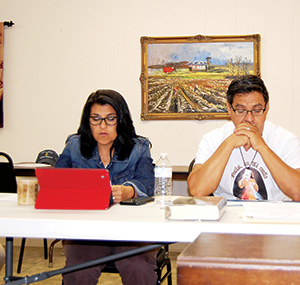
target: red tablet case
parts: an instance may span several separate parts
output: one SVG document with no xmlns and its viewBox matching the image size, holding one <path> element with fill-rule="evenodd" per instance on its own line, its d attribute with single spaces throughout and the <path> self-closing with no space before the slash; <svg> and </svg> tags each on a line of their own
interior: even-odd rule
<svg viewBox="0 0 300 285">
<path fill-rule="evenodd" d="M 69 168 L 36 168 L 36 174 L 40 187 L 35 207 L 37 209 L 52 209 L 75 210 L 103 210 L 109 207 L 111 192 L 111 185 L 108 171 L 104 169 L 91 169 Z"/>
</svg>

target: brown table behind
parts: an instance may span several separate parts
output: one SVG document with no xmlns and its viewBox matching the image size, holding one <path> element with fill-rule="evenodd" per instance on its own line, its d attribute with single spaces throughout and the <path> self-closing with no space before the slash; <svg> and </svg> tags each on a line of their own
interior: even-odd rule
<svg viewBox="0 0 300 285">
<path fill-rule="evenodd" d="M 186 181 L 188 176 L 188 167 L 186 166 L 173 166 L 173 171 L 172 176 L 173 180 Z M 31 168 L 25 167 L 23 167 L 18 164 L 19 165 L 14 167 L 14 171 L 16 176 L 35 176 L 35 167 L 29 167 Z"/>
<path fill-rule="evenodd" d="M 172 176 L 173 180 L 184 181 L 186 181 L 188 176 L 188 166 L 173 166 L 172 169 Z"/>
</svg>

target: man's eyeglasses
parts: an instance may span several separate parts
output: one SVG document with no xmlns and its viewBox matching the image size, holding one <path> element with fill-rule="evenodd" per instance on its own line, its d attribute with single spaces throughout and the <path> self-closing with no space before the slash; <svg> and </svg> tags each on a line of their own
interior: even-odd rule
<svg viewBox="0 0 300 285">
<path fill-rule="evenodd" d="M 90 116 L 89 119 L 90 124 L 95 126 L 98 125 L 99 125 L 103 122 L 101 121 L 105 121 L 106 125 L 111 126 L 113 126 L 117 124 L 118 117 L 116 116 L 109 116 L 104 118 L 97 116 Z"/>
<path fill-rule="evenodd" d="M 231 106 L 231 107 L 234 112 L 236 116 L 241 117 L 246 116 L 248 113 L 249 111 L 252 115 L 253 116 L 259 116 L 263 115 L 264 111 L 265 113 L 266 107 L 262 109 L 263 108 L 257 108 L 252 110 L 240 109 L 234 109 L 232 105 Z"/>
</svg>

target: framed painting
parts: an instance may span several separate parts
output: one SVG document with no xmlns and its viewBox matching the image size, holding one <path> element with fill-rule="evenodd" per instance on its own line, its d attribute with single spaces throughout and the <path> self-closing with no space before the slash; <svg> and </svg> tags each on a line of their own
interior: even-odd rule
<svg viewBox="0 0 300 285">
<path fill-rule="evenodd" d="M 4 25 L 1 21 L 0 26 L 0 128 L 3 128 L 3 49 L 4 45 L 3 41 L 4 37 Z"/>
<path fill-rule="evenodd" d="M 216 119 L 229 119 L 226 107 L 226 91 L 231 81 L 237 76 L 249 74 L 260 75 L 260 34 L 225 36 L 207 36 L 199 35 L 188 37 L 141 37 L 141 73 L 140 77 L 142 97 L 141 120 L 193 120 Z"/>
</svg>

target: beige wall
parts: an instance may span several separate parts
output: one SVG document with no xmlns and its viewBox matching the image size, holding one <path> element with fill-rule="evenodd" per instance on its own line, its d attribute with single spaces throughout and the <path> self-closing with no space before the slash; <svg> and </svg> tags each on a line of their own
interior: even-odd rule
<svg viewBox="0 0 300 285">
<path fill-rule="evenodd" d="M 222 35 L 261 34 L 261 71 L 271 95 L 269 119 L 300 135 L 299 120 L 298 116 L 300 103 L 299 85 L 300 79 L 300 0 L 126 0 L 0 0 L 0 21 L 12 20 L 16 25 L 11 28 L 5 28 L 4 67 L 4 99 L 5 127 L 0 130 L 0 150 L 10 153 L 15 162 L 33 161 L 40 150 L 51 147 L 60 153 L 67 135 L 77 130 L 82 107 L 88 95 L 93 91 L 100 88 L 109 88 L 116 89 L 124 95 L 130 107 L 137 132 L 150 138 L 153 144 L 152 152 L 154 160 L 157 160 L 160 152 L 168 152 L 172 163 L 178 165 L 187 165 L 194 156 L 200 139 L 204 133 L 224 123 L 224 121 L 149 121 L 144 122 L 140 120 L 141 96 L 139 79 L 141 62 L 140 55 L 140 36 L 157 36 Z"/>
</svg>

